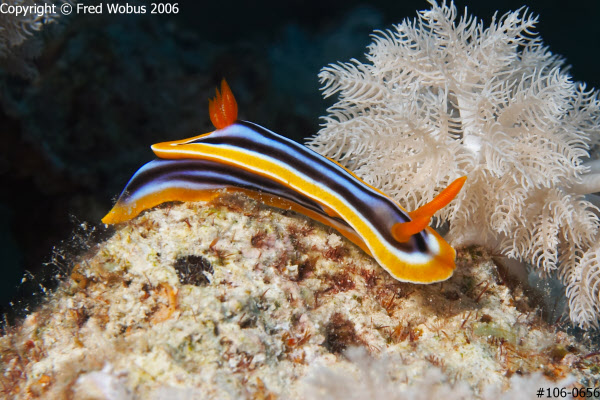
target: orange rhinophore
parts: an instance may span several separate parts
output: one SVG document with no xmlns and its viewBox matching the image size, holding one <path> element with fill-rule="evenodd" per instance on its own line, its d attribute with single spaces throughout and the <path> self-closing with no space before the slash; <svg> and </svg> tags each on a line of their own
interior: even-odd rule
<svg viewBox="0 0 600 400">
<path fill-rule="evenodd" d="M 402 223 L 395 224 L 392 228 L 392 234 L 398 242 L 406 242 L 410 237 L 424 229 L 429 225 L 431 219 L 436 212 L 450 203 L 460 191 L 466 180 L 466 175 L 455 180 L 447 187 L 443 190 L 430 202 L 409 213 L 411 221 Z"/>
</svg>

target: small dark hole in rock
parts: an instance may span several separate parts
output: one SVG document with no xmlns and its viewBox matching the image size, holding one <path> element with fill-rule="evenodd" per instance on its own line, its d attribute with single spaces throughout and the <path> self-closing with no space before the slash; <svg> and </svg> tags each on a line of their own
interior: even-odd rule
<svg viewBox="0 0 600 400">
<path fill-rule="evenodd" d="M 214 272 L 212 265 L 205 257 L 191 255 L 178 258 L 175 262 L 174 266 L 181 284 L 189 284 L 197 286 L 204 286 L 210 283 L 204 272 L 211 274 Z"/>
</svg>

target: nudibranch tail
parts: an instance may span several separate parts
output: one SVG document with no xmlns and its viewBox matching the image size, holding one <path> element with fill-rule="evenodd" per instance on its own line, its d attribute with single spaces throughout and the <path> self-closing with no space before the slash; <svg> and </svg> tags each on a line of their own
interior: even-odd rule
<svg viewBox="0 0 600 400">
<path fill-rule="evenodd" d="M 191 202 L 202 201 L 208 202 L 213 200 L 221 195 L 217 190 L 205 190 L 203 191 L 193 190 L 183 187 L 166 187 L 160 190 L 153 190 L 139 200 L 133 201 L 126 201 L 129 195 L 125 190 L 122 194 L 119 199 L 107 215 L 104 216 L 101 221 L 105 224 L 118 224 L 129 220 L 137 216 L 143 211 L 147 210 L 164 203 L 174 201 L 187 201 Z"/>
<path fill-rule="evenodd" d="M 211 121 L 217 129 L 222 129 L 232 124 L 237 120 L 238 110 L 237 103 L 230 88 L 225 79 L 223 79 L 221 85 L 221 92 L 216 88 L 216 97 L 213 99 L 209 99 L 209 112 Z"/>
<path fill-rule="evenodd" d="M 458 178 L 451 183 L 443 190 L 430 202 L 409 213 L 411 219 L 430 218 L 439 210 L 443 208 L 453 200 L 460 191 L 468 177 L 464 176 L 459 178 Z"/>
</svg>

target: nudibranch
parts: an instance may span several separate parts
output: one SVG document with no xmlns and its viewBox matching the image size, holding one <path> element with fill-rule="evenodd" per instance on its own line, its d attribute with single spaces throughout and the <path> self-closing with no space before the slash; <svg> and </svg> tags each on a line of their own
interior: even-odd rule
<svg viewBox="0 0 600 400">
<path fill-rule="evenodd" d="M 455 250 L 436 232 L 428 226 L 434 213 L 448 204 L 462 188 L 467 177 L 457 178 L 433 200 L 410 213 L 384 193 L 368 184 L 335 161 L 322 156 L 306 147 L 251 122 L 237 120 L 237 104 L 227 84 L 223 81 L 215 99 L 209 102 L 210 118 L 217 130 L 192 138 L 155 144 L 151 148 L 159 159 L 144 165 L 130 181 L 113 208 L 103 219 L 104 223 L 111 224 L 125 221 L 134 217 L 142 211 L 167 201 L 185 201 L 208 200 L 220 195 L 222 189 L 240 191 L 269 205 L 296 211 L 332 227 L 364 250 L 397 280 L 416 283 L 432 283 L 449 279 L 455 268 Z"/>
<path fill-rule="evenodd" d="M 126 221 L 155 206 L 170 201 L 209 201 L 221 195 L 226 188 L 228 192 L 240 192 L 267 205 L 282 209 L 293 210 L 334 228 L 368 253 L 368 249 L 360 237 L 343 220 L 327 216 L 319 204 L 276 182 L 245 170 L 209 160 L 195 159 L 180 159 L 176 160 L 156 159 L 142 166 L 129 181 L 112 210 L 103 218 L 103 222 L 110 224 Z"/>
</svg>

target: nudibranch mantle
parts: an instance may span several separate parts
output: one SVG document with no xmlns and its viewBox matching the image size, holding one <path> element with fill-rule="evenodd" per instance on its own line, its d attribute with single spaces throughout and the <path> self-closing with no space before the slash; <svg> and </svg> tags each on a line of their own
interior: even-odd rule
<svg viewBox="0 0 600 400">
<path fill-rule="evenodd" d="M 304 197 L 285 186 L 274 181 L 222 163 L 199 159 L 183 159 L 179 160 L 157 159 L 146 164 L 137 171 L 127 184 L 116 204 L 104 218 L 103 222 L 111 224 L 122 222 L 133 218 L 143 211 L 168 201 L 208 201 L 223 194 L 224 190 L 228 192 L 240 192 L 249 197 L 273 207 L 295 211 L 334 228 L 368 253 L 370 252 L 360 237 L 342 220 L 327 216 L 320 205 Z"/>
<path fill-rule="evenodd" d="M 336 162 L 320 155 L 304 146 L 251 122 L 237 120 L 237 106 L 228 86 L 223 82 L 221 93 L 210 104 L 211 119 L 218 129 L 212 132 L 187 139 L 154 144 L 151 148 L 160 159 L 146 165 L 134 176 L 111 212 L 102 221 L 106 223 L 115 223 L 133 217 L 143 210 L 167 201 L 180 200 L 206 200 L 218 195 L 215 189 L 225 187 L 244 192 L 270 205 L 293 209 L 334 228 L 368 253 L 397 280 L 418 283 L 431 283 L 445 280 L 451 276 L 455 266 L 455 251 L 440 235 L 427 225 L 435 212 L 449 203 L 460 190 L 466 178 L 459 178 L 452 183 L 431 202 L 412 212 L 408 212 L 387 195 L 366 183 Z M 208 178 L 212 169 L 220 172 L 218 183 Z M 153 175 L 154 179 L 142 178 Z"/>
</svg>

